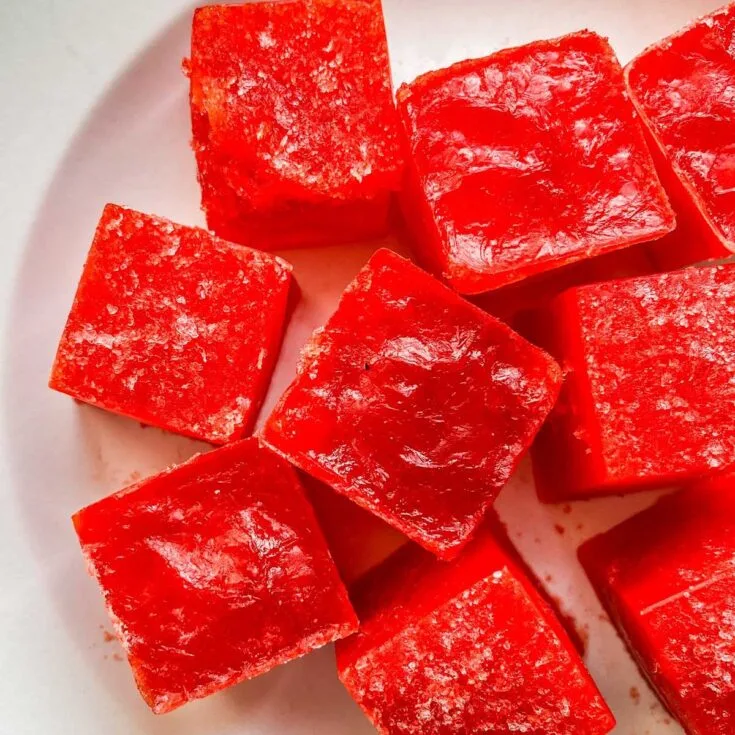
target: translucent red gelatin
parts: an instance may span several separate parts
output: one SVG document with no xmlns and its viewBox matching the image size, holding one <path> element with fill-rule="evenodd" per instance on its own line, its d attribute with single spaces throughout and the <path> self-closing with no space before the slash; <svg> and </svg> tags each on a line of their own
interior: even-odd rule
<svg viewBox="0 0 735 735">
<path fill-rule="evenodd" d="M 289 301 L 291 266 L 281 259 L 217 239 L 201 229 L 187 227 L 114 205 L 108 205 L 103 212 L 61 341 L 51 375 L 50 386 L 77 399 L 152 425 L 217 444 L 247 435 L 257 417 L 280 347 Z"/>
<path fill-rule="evenodd" d="M 539 341 L 559 359 L 567 374 L 559 401 L 539 436 L 533 450 L 535 476 L 541 499 L 552 501 L 665 486 L 707 476 L 727 468 L 735 459 L 735 265 L 693 268 L 673 273 L 605 283 L 569 290 L 555 301 L 550 311 L 535 324 Z"/>
<path fill-rule="evenodd" d="M 378 518 L 324 484 L 308 475 L 303 474 L 301 479 L 325 537 L 341 577 L 345 584 L 352 585 L 374 567 L 378 565 L 408 541 L 406 537 Z"/>
<path fill-rule="evenodd" d="M 114 627 L 127 653 L 140 692 L 154 712 L 161 714 L 263 672 L 355 631 L 358 624 L 312 511 L 291 467 L 252 438 L 197 457 L 183 465 L 142 482 L 82 510 L 73 519 L 91 571 L 100 583 Z"/>
<path fill-rule="evenodd" d="M 398 106 L 408 137 L 411 154 L 404 210 L 417 236 L 415 246 L 420 258 L 461 293 L 475 294 L 504 286 L 553 268 L 663 236 L 674 228 L 674 218 L 625 90 L 621 67 L 607 41 L 593 33 L 581 32 L 555 40 L 542 41 L 426 74 L 398 91 Z"/>
<path fill-rule="evenodd" d="M 394 105 L 385 30 L 380 0 L 283 0 L 199 8 L 194 16 L 190 70 L 193 133 L 204 207 L 210 228 L 222 237 L 266 249 L 350 241 L 382 235 L 387 231 L 390 199 L 400 185 L 403 163 L 398 120 Z"/>
<path fill-rule="evenodd" d="M 735 483 L 735 476 L 730 476 L 666 497 L 649 509 L 585 544 L 579 550 L 580 558 L 603 604 L 629 646 L 640 667 L 669 709 L 690 735 L 731 735 L 735 730 Z"/>
<path fill-rule="evenodd" d="M 265 441 L 302 469 L 379 516 L 417 542 L 443 557 L 454 556 L 468 539 L 526 451 L 555 400 L 561 378 L 558 366 L 545 354 L 498 321 L 468 303 L 419 268 L 389 250 L 378 251 L 345 292 L 336 311 L 324 328 L 316 332 L 303 354 L 297 378 L 287 390 L 262 430 Z"/>
<path fill-rule="evenodd" d="M 686 236 L 677 242 L 677 247 L 667 246 L 657 253 L 663 266 L 675 266 L 711 258 L 720 258 L 735 252 L 735 98 L 731 92 L 735 83 L 735 4 L 731 4 L 649 48 L 626 68 L 626 73 L 629 90 L 647 128 L 663 181 L 667 186 Z"/>
<path fill-rule="evenodd" d="M 523 569 L 523 565 L 495 522 L 483 528 L 459 558 L 451 563 L 440 562 L 415 546 L 405 547 L 361 582 L 353 598 L 361 621 L 360 633 L 337 643 L 337 662 L 340 679 L 377 729 L 385 735 L 466 735 L 470 733 L 526 733 L 530 735 L 601 735 L 610 731 L 616 723 L 562 626 Z"/>
</svg>

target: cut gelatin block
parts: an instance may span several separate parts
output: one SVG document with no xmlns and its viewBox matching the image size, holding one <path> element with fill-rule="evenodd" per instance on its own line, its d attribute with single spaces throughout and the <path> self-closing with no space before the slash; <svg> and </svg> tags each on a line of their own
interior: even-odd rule
<svg viewBox="0 0 735 735">
<path fill-rule="evenodd" d="M 332 244 L 379 237 L 388 231 L 391 202 L 402 181 L 403 161 L 398 119 L 394 103 L 384 23 L 380 0 L 263 0 L 243 4 L 206 6 L 195 11 L 189 67 L 194 150 L 197 158 L 203 205 L 210 228 L 224 238 L 265 249 Z"/>
<path fill-rule="evenodd" d="M 84 402 L 160 428 L 217 444 L 247 436 L 257 418 L 279 352 L 292 290 L 291 266 L 279 258 L 221 240 L 200 229 L 181 225 L 115 205 L 108 205 L 103 212 L 57 353 L 49 386 Z"/>
<path fill-rule="evenodd" d="M 658 178 L 638 120 L 626 93 L 622 70 L 608 42 L 594 33 L 582 32 L 549 41 L 541 41 L 426 74 L 398 91 L 398 107 L 407 136 L 410 155 L 403 208 L 419 259 L 462 294 L 478 294 L 512 284 L 534 275 L 662 237 L 674 229 L 675 218 Z"/>
<path fill-rule="evenodd" d="M 735 730 L 735 492 L 735 476 L 726 476 L 664 498 L 650 508 L 586 543 L 579 549 L 579 556 L 599 597 L 645 675 L 671 712 L 689 735 L 731 735 Z"/>
<path fill-rule="evenodd" d="M 164 713 L 264 672 L 357 630 L 357 621 L 312 510 L 291 466 L 251 438 L 197 457 L 180 466 L 124 490 L 80 511 L 73 520 L 90 569 L 100 584 L 114 628 L 128 656 L 140 692 L 155 713 Z"/>
<path fill-rule="evenodd" d="M 479 733 L 526 733 L 530 735 L 603 735 L 613 729 L 615 721 L 559 620 L 539 593 L 498 523 L 491 518 L 459 558 L 450 563 L 441 562 L 416 546 L 405 547 L 371 573 L 359 585 L 353 596 L 362 623 L 359 633 L 337 643 L 337 664 L 341 681 L 380 733 L 387 735 L 465 735 Z"/>
<path fill-rule="evenodd" d="M 560 360 L 567 374 L 560 399 L 536 441 L 532 452 L 537 488 L 542 500 L 553 502 L 681 484 L 722 472 L 735 462 L 735 264 L 687 269 L 672 273 L 604 283 L 569 290 L 553 302 L 551 309 L 538 317 L 534 328 L 539 342 Z"/>
<path fill-rule="evenodd" d="M 376 253 L 344 293 L 336 311 L 322 330 L 317 330 L 303 353 L 297 376 L 267 420 L 262 435 L 265 441 L 297 466 L 385 520 L 403 534 L 442 557 L 455 556 L 466 543 L 523 456 L 554 403 L 562 376 L 554 360 L 497 320 L 467 302 L 424 271 L 387 249 Z"/>
<path fill-rule="evenodd" d="M 654 45 L 630 63 L 626 70 L 627 83 L 633 100 L 646 126 L 661 175 L 674 204 L 684 236 L 677 239 L 676 248 L 665 243 L 655 252 L 662 267 L 675 267 L 714 258 L 722 258 L 735 253 L 735 100 L 732 91 L 735 80 L 735 4 L 730 4 Z"/>
</svg>

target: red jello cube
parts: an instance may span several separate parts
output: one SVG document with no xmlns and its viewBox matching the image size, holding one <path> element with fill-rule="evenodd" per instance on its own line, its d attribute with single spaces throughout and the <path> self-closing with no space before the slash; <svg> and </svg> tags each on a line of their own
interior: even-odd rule
<svg viewBox="0 0 735 735">
<path fill-rule="evenodd" d="M 678 265 L 727 256 L 735 252 L 735 100 L 732 91 L 735 81 L 735 58 L 732 53 L 735 42 L 735 3 L 701 19 L 686 29 L 652 46 L 626 68 L 627 83 L 633 100 L 646 126 L 662 178 L 670 194 L 686 236 L 679 241 L 677 248 L 667 247 L 658 253 L 662 265 Z"/>
<path fill-rule="evenodd" d="M 279 258 L 217 239 L 201 229 L 187 227 L 111 204 L 102 215 L 61 341 L 51 375 L 50 386 L 77 399 L 158 427 L 218 444 L 247 435 L 257 417 L 280 347 L 289 300 L 291 266 Z"/>
<path fill-rule="evenodd" d="M 311 508 L 292 468 L 252 438 L 203 455 L 81 510 L 73 519 L 86 558 L 102 589 L 113 625 L 126 651 L 142 696 L 156 713 L 166 713 L 191 700 L 204 697 L 259 674 L 355 631 L 357 621 Z"/>
<path fill-rule="evenodd" d="M 549 312 L 535 325 L 541 342 L 560 360 L 567 374 L 560 399 L 537 440 L 533 450 L 534 469 L 540 496 L 549 501 L 580 498 L 671 485 L 713 474 L 735 462 L 735 265 L 699 268 L 572 289 L 555 300 Z"/>
<path fill-rule="evenodd" d="M 192 126 L 204 207 L 210 228 L 222 237 L 266 249 L 341 242 L 380 236 L 386 232 L 392 194 L 400 188 L 403 165 L 398 119 L 394 102 L 381 0 L 263 0 L 239 5 L 217 5 L 198 9 L 194 16 L 190 65 Z"/>
<path fill-rule="evenodd" d="M 442 557 L 452 557 L 465 544 L 526 451 L 556 399 L 562 374 L 552 359 L 503 324 L 465 301 L 424 271 L 389 250 L 378 251 L 345 292 L 336 311 L 324 328 L 316 332 L 303 354 L 297 378 L 287 390 L 264 427 L 263 439 L 297 466 L 379 516 L 412 539 Z"/>
<path fill-rule="evenodd" d="M 735 729 L 735 478 L 730 476 L 663 498 L 654 506 L 584 544 L 579 551 L 580 558 L 602 602 L 642 670 L 666 705 L 690 735 L 732 735 Z"/>
<path fill-rule="evenodd" d="M 479 733 L 527 733 L 531 735 L 601 735 L 610 731 L 616 723 L 559 620 L 537 590 L 499 528 L 484 527 L 462 555 L 452 563 L 440 562 L 416 546 L 405 547 L 360 583 L 354 597 L 361 624 L 360 633 L 337 643 L 337 663 L 341 681 L 381 734 L 465 735 Z"/>
<path fill-rule="evenodd" d="M 409 140 L 411 155 L 405 205 L 406 216 L 417 234 L 415 247 L 420 258 L 461 293 L 476 294 L 517 282 L 529 276 L 593 256 L 658 238 L 674 229 L 674 217 L 657 176 L 639 124 L 625 92 L 622 70 L 607 41 L 593 33 L 581 32 L 550 41 L 541 41 L 426 74 L 398 91 L 398 106 Z"/>
</svg>

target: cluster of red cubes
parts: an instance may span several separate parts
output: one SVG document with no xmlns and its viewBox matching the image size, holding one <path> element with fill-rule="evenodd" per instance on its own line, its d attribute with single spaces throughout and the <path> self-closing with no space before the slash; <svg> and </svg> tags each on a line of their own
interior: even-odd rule
<svg viewBox="0 0 735 735">
<path fill-rule="evenodd" d="M 735 4 L 645 51 L 624 70 L 606 40 L 586 30 L 427 73 L 393 94 L 381 0 L 263 0 L 249 4 L 201 8 L 194 14 L 190 75 L 193 142 L 210 233 L 109 204 L 102 215 L 53 367 L 51 387 L 92 405 L 214 444 L 218 448 L 83 509 L 73 521 L 142 694 L 155 713 L 166 713 L 336 640 L 338 676 L 378 730 L 386 735 L 501 733 L 604 735 L 615 721 L 542 587 L 509 541 L 491 505 L 530 448 L 540 500 L 551 503 L 671 486 L 688 487 L 581 547 L 579 556 L 606 609 L 654 688 L 689 734 L 727 735 L 735 730 L 735 483 L 726 473 L 735 463 L 735 264 L 708 263 L 735 250 Z M 386 249 L 378 250 L 344 293 L 332 316 L 304 348 L 297 375 L 255 436 L 251 436 L 298 290 L 290 264 L 271 251 L 373 238 L 397 227 L 410 241 L 419 266 Z"/>
</svg>

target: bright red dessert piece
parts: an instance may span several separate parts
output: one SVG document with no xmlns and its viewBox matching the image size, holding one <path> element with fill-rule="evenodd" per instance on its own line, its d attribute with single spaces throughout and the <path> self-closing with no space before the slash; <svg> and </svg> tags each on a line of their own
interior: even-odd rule
<svg viewBox="0 0 735 735">
<path fill-rule="evenodd" d="M 530 735 L 601 735 L 613 729 L 615 721 L 561 624 L 537 590 L 499 527 L 484 527 L 462 555 L 453 563 L 441 563 L 416 546 L 406 547 L 365 578 L 353 597 L 362 623 L 360 633 L 337 643 L 337 663 L 341 681 L 381 734 L 466 735 L 470 733 L 526 733 Z"/>
<path fill-rule="evenodd" d="M 311 508 L 291 467 L 251 438 L 204 455 L 122 491 L 80 511 L 73 520 L 91 570 L 100 583 L 114 627 L 128 655 L 140 693 L 155 713 L 166 713 L 191 700 L 204 697 L 259 674 L 355 631 L 358 624 Z"/>
<path fill-rule="evenodd" d="M 513 283 L 535 274 L 589 257 L 661 237 L 674 228 L 674 218 L 626 93 L 621 68 L 606 40 L 588 31 L 549 41 L 541 41 L 429 73 L 398 89 L 398 106 L 409 140 L 411 154 L 404 210 L 417 235 L 416 245 L 418 256 L 461 293 L 476 294 Z"/>
<path fill-rule="evenodd" d="M 379 236 L 388 231 L 388 215 L 393 193 L 400 188 L 403 165 L 398 119 L 394 104 L 385 30 L 380 0 L 263 0 L 239 5 L 220 5 L 201 8 L 195 11 L 190 64 L 192 125 L 204 207 L 210 228 L 222 237 L 267 249 L 342 242 Z"/>
<path fill-rule="evenodd" d="M 668 247 L 658 254 L 663 266 L 672 266 L 731 255 L 735 250 L 735 100 L 732 91 L 735 80 L 735 3 L 698 20 L 695 24 L 649 48 L 626 68 L 627 83 L 633 100 L 647 128 L 662 178 L 677 210 L 680 225 L 688 235 L 680 241 L 684 249 Z"/>
<path fill-rule="evenodd" d="M 314 478 L 304 474 L 301 479 L 342 579 L 346 585 L 352 585 L 406 543 L 408 539 L 383 521 Z"/>
<path fill-rule="evenodd" d="M 584 544 L 579 551 L 580 558 L 602 602 L 642 670 L 666 705 L 690 735 L 731 735 L 735 730 L 735 539 L 735 477 L 730 476 L 663 498 L 654 506 Z"/>
<path fill-rule="evenodd" d="M 217 239 L 201 229 L 187 227 L 111 204 L 102 215 L 61 341 L 51 375 L 50 386 L 77 399 L 151 425 L 218 444 L 247 435 L 257 417 L 280 347 L 289 300 L 292 267 L 281 259 Z"/>
<path fill-rule="evenodd" d="M 605 283 L 570 290 L 554 301 L 551 311 L 535 325 L 541 342 L 559 359 L 568 374 L 559 401 L 539 436 L 532 452 L 539 495 L 544 500 L 553 501 L 624 492 L 690 481 L 725 469 L 735 461 L 735 265 L 686 269 L 673 273 Z"/>
<path fill-rule="evenodd" d="M 379 250 L 346 290 L 337 309 L 324 328 L 316 332 L 303 355 L 298 375 L 262 429 L 265 441 L 299 467 L 372 512 L 415 541 L 443 557 L 453 557 L 467 541 L 524 454 L 556 399 L 561 377 L 558 366 L 546 354 L 406 260 L 388 250 Z"/>
</svg>

